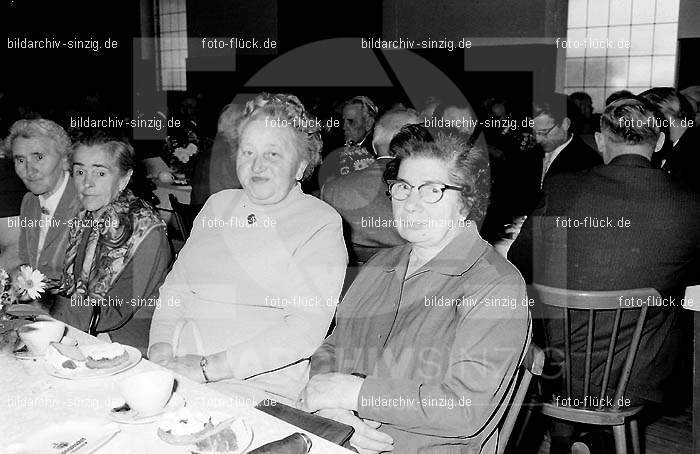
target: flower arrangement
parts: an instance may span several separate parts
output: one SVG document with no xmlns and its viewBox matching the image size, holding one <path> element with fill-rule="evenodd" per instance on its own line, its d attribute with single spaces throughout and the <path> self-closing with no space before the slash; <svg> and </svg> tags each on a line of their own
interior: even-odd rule
<svg viewBox="0 0 700 454">
<path fill-rule="evenodd" d="M 12 351 L 16 347 L 18 340 L 17 329 L 24 325 L 31 323 L 37 316 L 46 314 L 44 310 L 33 305 L 21 303 L 39 299 L 47 286 L 47 279 L 41 272 L 23 264 L 13 279 L 5 270 L 0 268 L 0 352 L 7 350 Z"/>
<path fill-rule="evenodd" d="M 164 159 L 177 179 L 182 180 L 191 178 L 194 171 L 194 166 L 195 158 L 201 150 L 211 145 L 209 139 L 200 138 L 196 132 L 197 126 L 195 122 L 190 120 L 185 122 L 183 126 L 171 130 L 166 138 L 163 150 Z"/>
<path fill-rule="evenodd" d="M 11 279 L 6 270 L 0 268 L 0 312 L 5 306 L 21 302 L 25 302 L 38 299 L 45 290 L 47 285 L 45 274 L 27 265 L 22 265 L 14 279 Z"/>
</svg>

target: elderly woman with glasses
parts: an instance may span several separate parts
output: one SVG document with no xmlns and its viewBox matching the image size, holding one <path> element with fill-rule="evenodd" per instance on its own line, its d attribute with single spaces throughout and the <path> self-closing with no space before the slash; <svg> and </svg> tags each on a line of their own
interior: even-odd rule
<svg viewBox="0 0 700 454">
<path fill-rule="evenodd" d="M 475 153 L 457 133 L 438 131 L 432 133 L 421 125 L 406 125 L 393 139 L 390 146 L 397 159 L 385 172 L 397 230 L 409 243 L 378 253 L 365 265 L 340 304 L 335 331 L 311 358 L 311 379 L 298 399 L 301 408 L 352 425 L 356 430 L 350 442 L 360 453 L 393 452 L 496 452 L 497 426 L 514 383 L 518 366 L 527 346 L 530 333 L 525 284 L 517 270 L 480 237 L 473 222 L 467 221 L 470 210 L 484 194 L 472 190 L 478 170 L 486 164 L 482 154 Z"/>
<path fill-rule="evenodd" d="M 300 181 L 310 176 L 320 160 L 321 141 L 319 127 L 295 96 L 263 94 L 249 102 L 235 127 L 236 171 L 243 189 L 229 189 L 211 195 L 195 220 L 192 233 L 160 290 L 161 306 L 156 309 L 151 328 L 149 359 L 199 382 L 215 382 L 210 385 L 220 391 L 245 395 L 254 399 L 270 397 L 280 401 L 294 402 L 308 379 L 309 357 L 322 343 L 332 320 L 342 285 L 347 261 L 340 216 L 327 204 L 302 192 Z"/>
</svg>

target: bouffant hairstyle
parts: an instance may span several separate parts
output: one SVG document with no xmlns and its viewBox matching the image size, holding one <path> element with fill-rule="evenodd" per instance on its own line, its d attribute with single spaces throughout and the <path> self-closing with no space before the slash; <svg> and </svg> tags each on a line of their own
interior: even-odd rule
<svg viewBox="0 0 700 454">
<path fill-rule="evenodd" d="M 289 94 L 275 94 L 263 93 L 248 101 L 235 131 L 235 137 L 239 137 L 245 128 L 252 120 L 260 118 L 269 118 L 277 120 L 282 124 L 286 125 L 293 134 L 295 145 L 295 150 L 299 159 L 308 162 L 301 180 L 305 180 L 312 175 L 316 166 L 320 163 L 322 146 L 321 129 L 316 120 L 305 108 L 296 96 Z"/>
</svg>

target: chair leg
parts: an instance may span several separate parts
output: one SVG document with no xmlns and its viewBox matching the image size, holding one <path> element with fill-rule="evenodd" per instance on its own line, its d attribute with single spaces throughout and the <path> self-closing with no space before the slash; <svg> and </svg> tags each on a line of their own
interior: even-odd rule
<svg viewBox="0 0 700 454">
<path fill-rule="evenodd" d="M 626 426 L 624 425 L 617 425 L 613 426 L 613 430 L 615 441 L 616 450 L 616 454 L 627 454 Z"/>
<path fill-rule="evenodd" d="M 517 438 L 515 445 L 516 447 L 520 445 L 524 436 L 532 415 L 533 413 L 532 403 L 528 407 L 522 422 L 522 425 Z"/>
<path fill-rule="evenodd" d="M 641 442 L 638 426 L 637 420 L 631 419 L 630 422 L 630 433 L 632 445 L 632 449 L 634 454 L 641 454 L 641 450 L 640 446 Z"/>
</svg>

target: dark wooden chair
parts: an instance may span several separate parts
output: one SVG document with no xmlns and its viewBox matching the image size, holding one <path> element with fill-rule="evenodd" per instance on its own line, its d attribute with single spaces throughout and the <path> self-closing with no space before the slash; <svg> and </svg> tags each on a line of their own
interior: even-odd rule
<svg viewBox="0 0 700 454">
<path fill-rule="evenodd" d="M 203 205 L 193 204 L 186 204 L 179 202 L 177 198 L 174 194 L 170 193 L 168 195 L 177 229 L 182 236 L 182 240 L 186 241 L 190 234 L 193 226 L 194 221 L 198 213 L 202 209 Z"/>
<path fill-rule="evenodd" d="M 541 376 L 543 369 L 545 360 L 543 351 L 534 343 L 531 342 L 527 352 L 523 359 L 519 368 L 519 375 L 514 394 L 499 429 L 497 454 L 503 454 L 508 446 L 508 442 L 516 422 L 532 379 L 533 375 Z"/>
<path fill-rule="evenodd" d="M 659 292 L 651 288 L 611 291 L 575 291 L 534 284 L 528 287 L 528 296 L 536 301 L 539 305 L 562 309 L 564 351 L 564 382 L 566 406 L 550 402 L 543 403 L 541 409 L 543 415 L 575 423 L 612 427 L 617 454 L 627 453 L 628 442 L 625 428 L 629 425 L 632 450 L 635 454 L 641 453 L 641 443 L 637 422 L 634 418 L 644 408 L 640 406 L 621 406 L 629 380 L 639 346 L 648 308 L 648 302 L 660 297 Z M 583 400 L 587 396 L 591 396 L 593 347 L 596 315 L 602 312 L 613 312 L 614 319 L 602 376 L 600 383 L 596 383 L 600 388 L 597 406 L 594 399 Z M 572 395 L 572 368 L 571 329 L 570 325 L 573 311 L 582 311 L 587 314 L 585 362 L 583 366 L 583 394 Z M 619 332 L 623 311 L 634 311 L 638 314 L 631 340 L 628 345 L 618 345 L 617 339 Z M 612 383 L 611 373 L 613 366 L 614 354 L 624 352 L 624 362 L 616 383 Z M 608 388 L 614 391 L 612 406 L 603 405 L 608 394 Z M 622 306 L 620 297 L 636 303 L 631 306 Z M 585 405 L 569 405 L 577 400 Z"/>
</svg>

